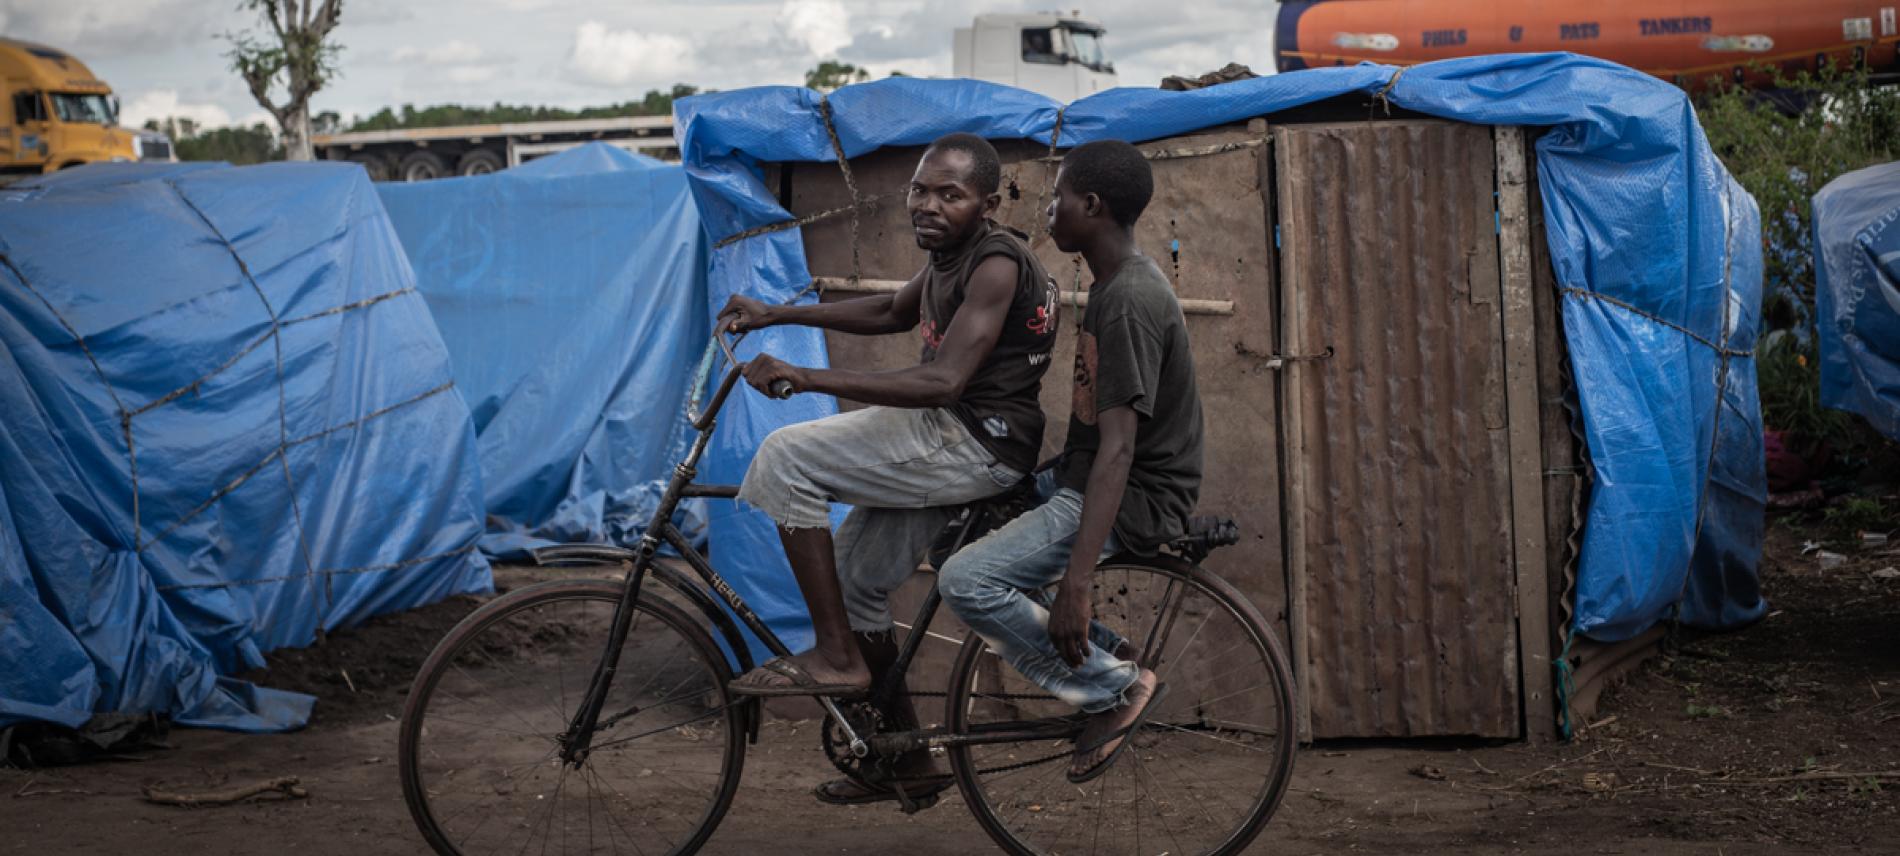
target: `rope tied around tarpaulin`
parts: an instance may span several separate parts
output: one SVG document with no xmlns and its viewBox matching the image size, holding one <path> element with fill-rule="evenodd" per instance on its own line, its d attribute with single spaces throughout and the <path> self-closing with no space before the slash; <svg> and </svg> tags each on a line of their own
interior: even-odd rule
<svg viewBox="0 0 1900 856">
<path fill-rule="evenodd" d="M 1382 108 L 1386 117 L 1391 117 L 1391 107 L 1390 94 L 1398 84 L 1404 74 L 1410 66 L 1399 66 L 1386 84 L 1373 95 L 1374 99 Z"/>
<path fill-rule="evenodd" d="M 281 318 L 235 246 L 174 180 L 164 182 L 229 254 L 271 320 L 270 328 L 232 356 L 193 380 L 143 404 L 129 407 L 107 375 L 87 340 L 7 254 L 0 251 L 0 264 L 43 306 L 85 356 L 112 403 L 126 449 L 128 478 L 130 485 L 132 550 L 136 555 L 175 532 L 275 462 L 283 471 L 305 569 L 302 573 L 251 580 L 230 580 L 157 586 L 159 592 L 285 582 L 323 575 L 326 600 L 330 599 L 330 576 L 399 569 L 472 552 L 476 545 L 395 562 L 336 569 L 315 569 L 288 459 L 290 449 L 345 430 L 359 428 L 367 422 L 452 389 L 452 380 L 418 395 L 302 437 L 290 438 L 280 334 L 283 328 L 334 315 L 360 311 L 415 292 L 412 285 L 293 318 Z M 147 537 L 143 525 L 142 493 L 134 428 L 138 418 L 200 392 L 207 382 L 228 371 L 266 342 L 276 342 L 279 441 L 269 452 L 166 527 Z"/>
<path fill-rule="evenodd" d="M 1047 201 L 1055 183 L 1058 169 L 1050 169 L 1038 196 L 1036 208 L 1032 213 L 1033 229 L 1029 243 L 1033 247 L 1038 238 L 1047 233 L 1047 223 L 1042 214 L 1046 209 Z M 1061 137 L 1066 117 L 1067 104 L 1058 108 L 1052 128 L 1047 161 L 1057 161 Z"/>
<path fill-rule="evenodd" d="M 861 260 L 860 231 L 863 200 L 857 185 L 847 157 L 836 130 L 832 108 L 827 96 L 821 96 L 819 103 L 819 113 L 844 181 L 851 198 L 851 241 L 852 265 L 849 281 L 855 284 L 861 281 Z"/>
<path fill-rule="evenodd" d="M 850 213 L 852 265 L 849 281 L 855 284 L 862 281 L 862 273 L 860 237 L 862 212 L 866 206 L 876 207 L 895 194 L 879 194 L 867 197 L 861 193 L 836 129 L 834 115 L 828 96 L 820 95 L 817 112 L 823 125 L 834 156 L 851 198 L 849 205 L 756 226 L 727 236 L 713 243 L 713 249 L 717 250 L 754 237 L 798 228 Z M 816 280 L 787 303 L 792 303 L 816 287 Z"/>
<path fill-rule="evenodd" d="M 1712 419 L 1709 453 L 1705 461 L 1705 475 L 1700 486 L 1696 518 L 1690 541 L 1690 566 L 1677 597 L 1677 605 L 1686 593 L 1694 557 L 1707 516 L 1709 486 L 1721 444 L 1722 415 L 1726 405 L 1731 359 L 1754 357 L 1754 351 L 1728 347 L 1727 341 L 1733 322 L 1733 302 L 1729 298 L 1733 288 L 1734 234 L 1733 185 L 1725 182 L 1722 195 L 1724 222 L 1723 304 L 1720 331 L 1723 341 L 1716 342 L 1681 325 L 1619 299 L 1577 286 L 1565 286 L 1561 290 L 1565 296 L 1597 300 L 1679 333 L 1687 339 L 1708 348 L 1717 355 L 1716 394 Z M 1574 735 L 1574 724 L 1571 718 L 1571 702 L 1575 693 L 1574 668 L 1568 660 L 1576 635 L 1574 629 L 1575 617 L 1572 603 L 1570 619 L 1565 622 L 1562 651 L 1554 665 L 1557 672 L 1561 735 L 1567 740 Z M 1574 579 L 1569 596 L 1574 599 Z"/>
</svg>

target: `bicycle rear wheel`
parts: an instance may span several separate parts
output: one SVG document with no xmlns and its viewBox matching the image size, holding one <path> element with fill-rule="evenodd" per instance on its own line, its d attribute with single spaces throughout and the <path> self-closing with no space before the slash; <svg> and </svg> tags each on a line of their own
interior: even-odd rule
<svg viewBox="0 0 1900 856">
<path fill-rule="evenodd" d="M 641 597 L 588 757 L 576 768 L 560 762 L 561 741 L 604 649 L 623 584 L 599 580 L 562 580 L 529 586 L 492 601 L 456 625 L 425 662 L 408 697 L 400 729 L 399 762 L 405 800 L 418 827 L 437 853 L 467 855 L 520 852 L 686 854 L 702 846 L 729 807 L 743 767 L 745 718 L 725 691 L 731 676 L 725 656 L 694 620 L 650 592 Z"/>
<path fill-rule="evenodd" d="M 950 757 L 964 800 L 994 841 L 1013 854 L 1230 854 L 1240 852 L 1257 836 L 1279 804 L 1291 774 L 1296 741 L 1294 700 L 1289 668 L 1276 636 L 1254 609 L 1226 583 L 1198 568 L 1116 565 L 1097 568 L 1093 581 L 1095 620 L 1127 638 L 1170 689 L 1112 769 L 1080 787 L 1067 782 L 1073 739 L 952 746 Z M 1076 711 L 1022 677 L 972 634 L 952 670 L 946 725 L 951 734 L 967 734 L 1075 715 Z"/>
</svg>

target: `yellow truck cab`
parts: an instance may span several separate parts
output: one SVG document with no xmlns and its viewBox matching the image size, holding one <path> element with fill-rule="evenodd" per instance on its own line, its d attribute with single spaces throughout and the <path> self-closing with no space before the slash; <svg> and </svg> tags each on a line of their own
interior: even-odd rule
<svg viewBox="0 0 1900 856">
<path fill-rule="evenodd" d="M 93 162 L 140 160 L 140 133 L 117 127 L 118 104 L 107 84 L 97 79 L 83 63 L 63 51 L 27 42 L 0 37 L 0 173 L 42 173 Z M 164 160 L 171 156 L 168 144 Z"/>
</svg>

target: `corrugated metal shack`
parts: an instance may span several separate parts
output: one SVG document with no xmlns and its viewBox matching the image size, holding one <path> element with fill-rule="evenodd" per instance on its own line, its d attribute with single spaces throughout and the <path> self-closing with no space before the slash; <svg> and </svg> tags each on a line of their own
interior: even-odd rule
<svg viewBox="0 0 1900 856">
<path fill-rule="evenodd" d="M 1568 375 L 1526 130 L 1449 122 L 1375 107 L 1356 96 L 1140 145 L 1155 168 L 1156 194 L 1137 231 L 1144 250 L 1171 274 L 1188 318 L 1209 432 L 1201 510 L 1235 517 L 1247 540 L 1215 555 L 1208 565 L 1244 591 L 1285 635 L 1299 673 L 1304 737 L 1552 737 L 1556 729 L 1551 663 L 1575 561 L 1582 472 L 1567 402 Z M 921 149 L 889 147 L 851 160 L 849 181 L 836 164 L 770 164 L 764 180 L 803 227 L 808 264 L 828 301 L 897 288 L 921 266 L 902 200 Z M 996 140 L 1005 163 L 1000 221 L 1025 232 L 1067 293 L 1057 366 L 1071 362 L 1078 306 L 1089 285 L 1087 268 L 1049 243 L 1042 223 L 1059 151 L 1029 142 Z M 908 334 L 874 339 L 834 335 L 828 341 L 834 366 L 889 369 L 915 362 L 919 343 Z M 1058 370 L 1044 386 L 1048 453 L 1060 450 L 1071 392 Z M 920 578 L 906 591 L 913 602 L 930 582 Z M 951 634 L 947 613 L 935 630 Z"/>
</svg>

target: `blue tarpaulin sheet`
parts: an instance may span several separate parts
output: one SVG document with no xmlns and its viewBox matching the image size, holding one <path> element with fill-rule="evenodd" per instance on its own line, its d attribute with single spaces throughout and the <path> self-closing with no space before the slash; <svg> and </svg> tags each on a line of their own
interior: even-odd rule
<svg viewBox="0 0 1900 856">
<path fill-rule="evenodd" d="M 457 386 L 470 403 L 479 437 L 490 530 L 482 545 L 491 555 L 510 556 L 549 542 L 619 542 L 637 541 L 690 437 L 683 411 L 711 332 L 712 316 L 732 291 L 708 288 L 706 235 L 683 169 L 596 143 L 486 176 L 378 186 L 452 357 Z M 704 530 L 719 569 L 761 617 L 796 649 L 811 638 L 803 604 L 769 520 L 723 500 L 692 504 L 678 521 L 689 534 Z M 758 442 L 777 427 L 832 411 L 829 399 L 765 403 L 748 392 L 733 395 L 699 474 L 701 483 L 738 483 Z M 823 343 L 814 334 L 767 331 L 753 338 L 791 343 L 773 350 L 811 365 L 824 365 Z"/>
<path fill-rule="evenodd" d="M 711 321 L 706 308 L 704 238 L 682 169 L 598 142 L 485 176 L 377 186 L 452 358 L 455 382 L 471 409 L 478 438 L 490 531 L 482 546 L 489 555 L 516 557 L 528 549 L 554 542 L 631 543 L 643 531 L 687 436 L 681 415 Z"/>
<path fill-rule="evenodd" d="M 1107 138 L 1143 141 L 1225 124 L 1342 95 L 1384 95 L 1395 106 L 1464 122 L 1548 128 L 1535 145 L 1544 210 L 1594 477 L 1575 599 L 1574 630 L 1605 640 L 1625 639 L 1668 617 L 1709 628 L 1739 626 L 1763 614 L 1757 579 L 1765 488 L 1753 352 L 1761 284 L 1759 225 L 1755 203 L 1713 156 L 1687 98 L 1678 88 L 1621 66 L 1568 53 L 1461 58 L 1402 69 L 1368 64 L 1270 76 L 1186 92 L 1125 88 L 1099 93 L 1065 106 L 1038 95 L 982 82 L 893 79 L 843 88 L 826 97 L 802 88 L 760 88 L 686 98 L 676 104 L 676 131 L 708 234 L 715 242 L 790 217 L 762 181 L 761 162 L 836 160 L 825 109 L 846 158 L 887 146 L 921 145 L 954 130 L 1050 144 L 1059 126 L 1061 147 Z M 712 251 L 710 290 L 715 301 L 736 291 L 788 299 L 811 281 L 798 232 L 788 229 L 732 242 Z M 819 354 L 823 344 L 815 332 L 777 329 L 769 348 Z M 740 403 L 748 416 L 778 405 L 750 396 Z"/>
<path fill-rule="evenodd" d="M 263 665 L 262 652 L 311 642 L 317 632 L 491 586 L 488 564 L 474 548 L 481 533 L 480 478 L 468 410 L 451 383 L 447 355 L 373 189 L 359 167 L 329 164 L 249 166 L 95 165 L 0 191 L 0 497 L 0 725 L 32 720 L 78 726 L 95 712 L 164 713 L 181 723 L 259 732 L 297 727 L 309 716 L 311 697 L 258 688 L 224 676 Z"/>
<path fill-rule="evenodd" d="M 1841 176 L 1822 188 L 1813 199 L 1813 221 L 1815 233 L 1821 404 L 1859 414 L 1889 438 L 1900 440 L 1900 162 L 1871 167 Z"/>
</svg>

